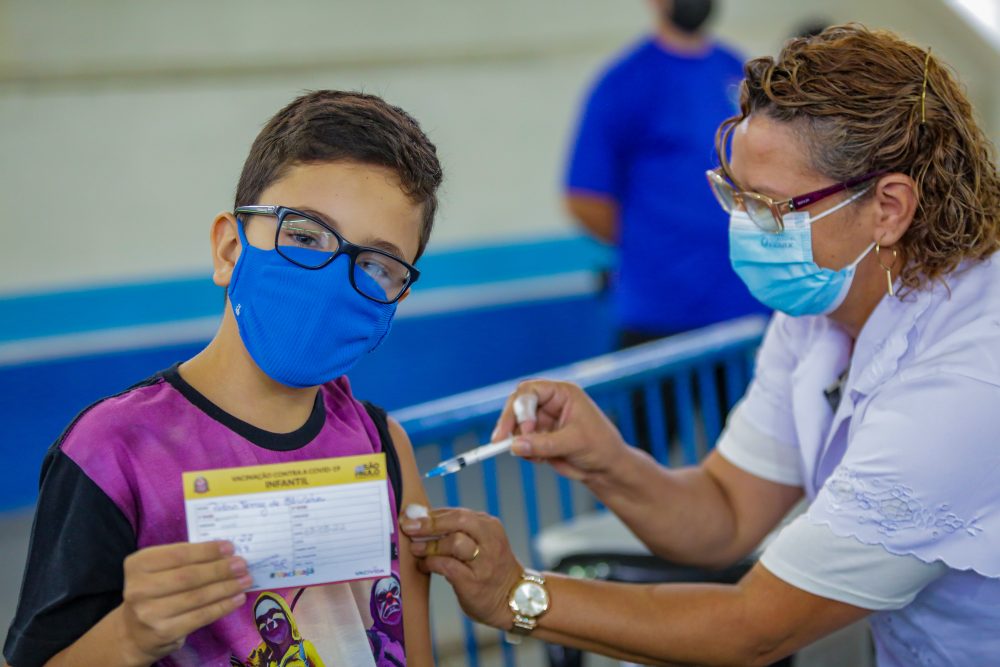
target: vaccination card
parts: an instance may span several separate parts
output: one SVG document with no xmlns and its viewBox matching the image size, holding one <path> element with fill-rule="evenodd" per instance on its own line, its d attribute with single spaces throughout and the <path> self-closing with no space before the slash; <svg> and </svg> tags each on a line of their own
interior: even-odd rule
<svg viewBox="0 0 1000 667">
<path fill-rule="evenodd" d="M 235 544 L 236 554 L 245 558 L 254 581 L 251 590 L 279 587 L 294 587 L 390 576 L 392 524 L 384 453 L 265 465 L 188 472 L 183 474 L 186 519 L 189 542 L 227 540 Z"/>
</svg>

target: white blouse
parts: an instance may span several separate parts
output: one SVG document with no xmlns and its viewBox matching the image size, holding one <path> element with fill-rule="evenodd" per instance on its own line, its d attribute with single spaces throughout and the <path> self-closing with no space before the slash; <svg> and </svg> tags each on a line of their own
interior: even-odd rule
<svg viewBox="0 0 1000 667">
<path fill-rule="evenodd" d="M 870 617 L 881 665 L 988 664 L 1000 655 L 1000 260 L 969 264 L 928 288 L 902 298 L 883 298 L 855 342 L 829 318 L 774 316 L 759 352 L 754 381 L 730 418 L 717 450 L 734 465 L 764 479 L 803 488 L 810 505 L 803 516 L 788 526 L 762 555 L 762 564 L 786 582 L 813 593 L 881 612 Z M 836 413 L 823 392 L 848 370 Z"/>
</svg>

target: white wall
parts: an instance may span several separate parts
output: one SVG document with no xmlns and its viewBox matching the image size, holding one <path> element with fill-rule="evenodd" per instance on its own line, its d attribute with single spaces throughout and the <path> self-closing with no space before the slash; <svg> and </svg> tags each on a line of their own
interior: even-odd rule
<svg viewBox="0 0 1000 667">
<path fill-rule="evenodd" d="M 169 2 L 114 0 L 0 0 L 0 293 L 205 272 L 208 265 L 207 230 L 214 213 L 228 207 L 248 145 L 269 116 L 303 89 L 327 87 L 356 88 L 379 94 L 413 113 L 438 146 L 447 173 L 441 212 L 433 247 L 569 230 L 556 195 L 567 140 L 581 92 L 601 61 L 646 28 L 649 16 L 642 0 L 421 0 L 351 0 L 274 3 L 263 0 L 173 0 Z M 728 0 L 718 30 L 750 53 L 773 52 L 800 17 L 817 12 L 835 21 L 859 18 L 873 25 L 891 26 L 954 62 L 994 131 L 1000 127 L 996 101 L 997 55 L 938 0 L 844 1 L 832 10 L 815 0 Z"/>
</svg>

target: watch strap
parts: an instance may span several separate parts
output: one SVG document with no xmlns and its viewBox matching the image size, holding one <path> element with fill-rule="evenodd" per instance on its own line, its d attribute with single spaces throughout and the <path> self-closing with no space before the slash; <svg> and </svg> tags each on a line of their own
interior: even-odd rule
<svg viewBox="0 0 1000 667">
<path fill-rule="evenodd" d="M 513 625 L 505 634 L 505 641 L 509 644 L 517 645 L 521 643 L 522 638 L 531 634 L 537 624 L 536 619 L 526 617 L 515 612 L 514 617 Z"/>
<path fill-rule="evenodd" d="M 511 628 L 506 634 L 508 643 L 519 643 L 521 637 L 530 635 L 537 625 L 537 618 L 527 616 L 519 612 L 514 603 L 514 593 L 520 585 L 526 582 L 534 583 L 539 586 L 545 586 L 545 579 L 540 572 L 535 570 L 526 568 L 523 572 L 520 579 L 511 592 L 509 600 L 509 605 L 513 614 L 513 623 Z"/>
<path fill-rule="evenodd" d="M 531 569 L 525 568 L 521 576 L 521 581 L 527 581 L 541 585 L 545 585 L 545 580 L 541 572 Z"/>
</svg>

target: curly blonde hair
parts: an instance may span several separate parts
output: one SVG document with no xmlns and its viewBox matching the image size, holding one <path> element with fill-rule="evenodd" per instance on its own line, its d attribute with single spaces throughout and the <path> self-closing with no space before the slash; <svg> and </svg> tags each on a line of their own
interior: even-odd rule
<svg viewBox="0 0 1000 667">
<path fill-rule="evenodd" d="M 951 70 L 928 52 L 885 31 L 873 31 L 855 23 L 828 28 L 817 36 L 789 40 L 777 58 L 760 57 L 746 62 L 740 97 L 740 113 L 723 122 L 716 136 L 716 149 L 724 174 L 732 180 L 727 159 L 727 147 L 734 128 L 751 114 L 760 113 L 780 122 L 792 123 L 804 140 L 814 170 L 838 182 L 868 173 L 883 170 L 908 174 L 916 184 L 918 207 L 913 220 L 898 246 L 907 262 L 900 275 L 904 293 L 946 276 L 966 260 L 983 260 L 1000 248 L 1000 183 L 992 144 L 976 124 L 971 105 Z"/>
</svg>

